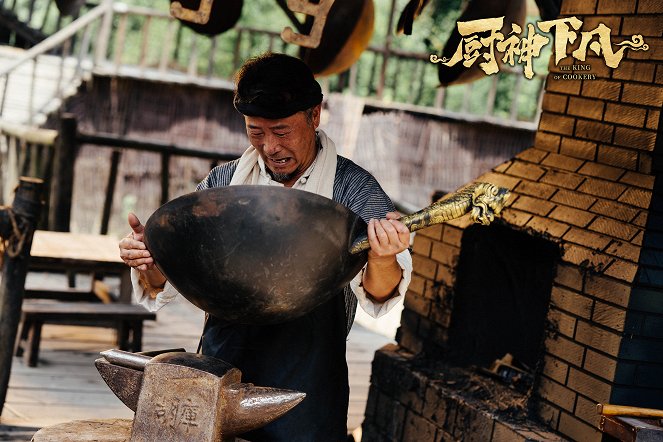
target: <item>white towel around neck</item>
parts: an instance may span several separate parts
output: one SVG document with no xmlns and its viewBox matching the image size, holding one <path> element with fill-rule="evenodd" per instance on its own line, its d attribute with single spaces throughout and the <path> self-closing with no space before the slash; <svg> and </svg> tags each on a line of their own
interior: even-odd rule
<svg viewBox="0 0 663 442">
<path fill-rule="evenodd" d="M 332 199 L 333 193 L 333 186 L 335 177 L 337 161 L 337 154 L 335 144 L 321 129 L 316 132 L 320 141 L 321 149 L 317 152 L 317 156 L 312 170 L 305 183 L 299 189 L 311 192 Z M 261 177 L 260 161 L 262 161 L 256 148 L 251 145 L 241 156 L 236 170 L 229 185 L 249 185 L 262 184 Z"/>
</svg>

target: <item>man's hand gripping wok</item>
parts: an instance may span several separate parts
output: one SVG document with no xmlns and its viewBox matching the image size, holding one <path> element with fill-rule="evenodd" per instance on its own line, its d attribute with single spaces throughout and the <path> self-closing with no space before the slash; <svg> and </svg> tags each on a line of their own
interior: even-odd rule
<svg viewBox="0 0 663 442">
<path fill-rule="evenodd" d="M 162 288 L 167 280 L 154 264 L 154 259 L 146 247 L 144 240 L 144 227 L 134 213 L 129 213 L 128 220 L 132 232 L 122 239 L 119 244 L 120 252 L 120 256 L 125 263 L 139 272 L 139 277 L 145 285 L 154 288 Z"/>
<path fill-rule="evenodd" d="M 396 259 L 396 255 L 409 247 L 410 233 L 408 228 L 398 220 L 401 216 L 396 212 L 389 212 L 383 220 L 370 219 L 367 227 L 370 249 L 368 253 L 368 264 L 362 280 L 363 287 L 373 300 L 380 302 L 386 301 L 395 293 L 402 276 L 402 270 Z"/>
</svg>

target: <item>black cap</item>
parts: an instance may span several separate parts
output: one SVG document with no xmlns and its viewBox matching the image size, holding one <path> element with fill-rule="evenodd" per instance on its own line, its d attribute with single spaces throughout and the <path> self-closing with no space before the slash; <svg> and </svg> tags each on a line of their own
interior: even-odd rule
<svg viewBox="0 0 663 442">
<path fill-rule="evenodd" d="M 311 70 L 302 60 L 285 54 L 273 53 L 266 53 L 248 60 L 237 73 L 235 79 L 236 87 L 234 95 L 234 107 L 241 113 L 245 115 L 273 119 L 285 118 L 298 112 L 306 110 L 321 103 L 323 98 L 321 87 L 315 79 Z"/>
</svg>

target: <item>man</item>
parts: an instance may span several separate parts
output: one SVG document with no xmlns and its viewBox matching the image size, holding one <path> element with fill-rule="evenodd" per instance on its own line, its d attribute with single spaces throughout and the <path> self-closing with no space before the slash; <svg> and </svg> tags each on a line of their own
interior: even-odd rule
<svg viewBox="0 0 663 442">
<path fill-rule="evenodd" d="M 409 231 L 397 218 L 392 203 L 371 175 L 349 160 L 337 155 L 334 144 L 318 127 L 320 120 L 322 93 L 309 68 L 299 59 L 282 54 L 268 53 L 247 61 L 237 74 L 234 106 L 244 115 L 250 146 L 240 159 L 214 168 L 196 189 L 242 184 L 275 185 L 311 191 L 341 203 L 362 217 L 368 224 L 369 251 L 367 265 L 341 293 L 302 317 L 283 324 L 261 326 L 232 324 L 210 315 L 207 319 L 201 340 L 202 353 L 222 359 L 241 369 L 245 382 L 306 392 L 306 399 L 286 415 L 263 428 L 244 435 L 245 439 L 259 441 L 345 441 L 349 387 L 344 343 L 354 317 L 357 302 L 373 317 L 382 316 L 403 297 L 409 283 L 412 264 L 408 251 Z M 129 214 L 129 223 L 133 232 L 120 242 L 121 257 L 132 269 L 135 295 L 140 302 L 155 311 L 178 294 L 156 267 L 143 242 L 143 227 L 135 215 Z"/>
</svg>

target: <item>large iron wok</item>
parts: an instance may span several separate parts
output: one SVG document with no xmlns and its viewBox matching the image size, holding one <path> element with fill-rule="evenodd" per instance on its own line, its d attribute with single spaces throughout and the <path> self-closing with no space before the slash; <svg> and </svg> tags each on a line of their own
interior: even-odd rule
<svg viewBox="0 0 663 442">
<path fill-rule="evenodd" d="M 345 207 L 326 198 L 305 191 L 267 186 L 233 186 L 203 190 L 179 197 L 162 206 L 146 221 L 145 242 L 157 266 L 178 291 L 196 306 L 213 315 L 233 323 L 262 324 L 285 322 L 305 314 L 332 297 L 356 275 L 367 261 L 366 223 L 357 215 Z M 411 231 L 461 216 L 470 211 L 477 222 L 488 223 L 499 213 L 508 195 L 508 191 L 486 183 L 476 183 L 444 198 L 420 212 L 401 218 Z"/>
</svg>

